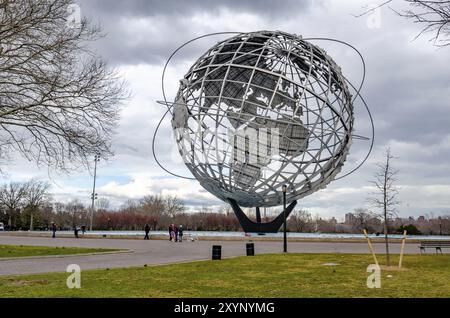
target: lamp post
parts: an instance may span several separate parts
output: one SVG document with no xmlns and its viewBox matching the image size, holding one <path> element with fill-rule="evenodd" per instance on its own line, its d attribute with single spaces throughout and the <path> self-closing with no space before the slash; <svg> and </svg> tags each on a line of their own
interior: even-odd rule
<svg viewBox="0 0 450 318">
<path fill-rule="evenodd" d="M 282 187 L 283 197 L 283 210 L 284 224 L 283 229 L 284 227 L 284 239 L 283 252 L 286 253 L 287 253 L 287 229 L 286 210 L 286 199 L 287 185 L 283 185 Z"/>
<path fill-rule="evenodd" d="M 100 155 L 96 154 L 94 158 L 94 173 L 93 186 L 93 190 L 91 196 L 92 204 L 91 202 L 91 207 L 90 226 L 90 231 L 92 231 L 93 222 L 93 218 L 95 206 L 95 200 L 97 199 L 97 195 L 95 191 L 96 183 L 96 177 L 97 163 L 98 163 L 100 159 Z"/>
</svg>

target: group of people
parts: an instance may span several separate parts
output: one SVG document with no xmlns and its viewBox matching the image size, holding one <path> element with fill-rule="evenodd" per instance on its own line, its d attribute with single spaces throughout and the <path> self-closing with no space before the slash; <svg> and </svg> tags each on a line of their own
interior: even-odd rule
<svg viewBox="0 0 450 318">
<path fill-rule="evenodd" d="M 181 225 L 178 227 L 173 224 L 172 223 L 169 227 L 169 237 L 171 242 L 182 242 L 183 238 L 183 226 Z M 74 234 L 77 239 L 79 230 L 81 230 L 83 234 L 84 234 L 86 230 L 86 226 L 81 226 L 81 229 L 75 226 L 74 229 Z M 57 229 L 56 224 L 52 221 L 51 228 L 52 234 L 52 238 L 56 238 L 56 233 Z M 149 236 L 150 228 L 149 224 L 146 224 L 144 230 L 145 231 L 145 235 L 144 240 L 149 240 Z"/>
<path fill-rule="evenodd" d="M 83 235 L 85 234 L 86 230 L 86 226 L 84 225 L 81 226 L 81 228 L 79 228 L 75 225 L 73 228 L 75 238 L 79 238 L 78 234 L 81 229 Z M 50 228 L 52 233 L 52 238 L 56 238 L 57 227 L 55 223 L 53 221 Z"/>
<path fill-rule="evenodd" d="M 182 242 L 183 236 L 183 226 L 181 225 L 178 227 L 173 224 L 172 223 L 169 227 L 169 240 L 172 242 Z"/>
<path fill-rule="evenodd" d="M 169 240 L 172 242 L 182 242 L 183 236 L 183 226 L 181 225 L 178 227 L 173 224 L 172 223 L 169 227 Z M 149 240 L 150 225 L 146 224 L 144 229 L 145 233 L 144 241 L 145 240 Z"/>
</svg>

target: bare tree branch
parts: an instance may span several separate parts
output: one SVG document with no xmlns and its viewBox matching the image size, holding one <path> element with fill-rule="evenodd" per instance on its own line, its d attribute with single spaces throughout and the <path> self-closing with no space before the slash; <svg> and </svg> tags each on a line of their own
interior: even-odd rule
<svg viewBox="0 0 450 318">
<path fill-rule="evenodd" d="M 450 46 L 450 1 L 437 0 L 435 1 L 409 0 L 403 0 L 409 3 L 412 9 L 399 12 L 397 14 L 414 22 L 424 26 L 416 37 L 417 38 L 426 33 L 433 33 L 433 35 L 430 39 L 435 45 L 441 47 Z"/>
<path fill-rule="evenodd" d="M 388 0 L 378 5 L 360 13 L 355 15 L 356 14 L 351 14 L 355 17 L 358 18 L 366 15 L 373 12 L 377 9 L 382 7 L 392 2 L 394 0 Z"/>
<path fill-rule="evenodd" d="M 114 70 L 109 70 L 104 61 L 89 50 L 88 43 L 102 36 L 99 28 L 91 24 L 86 18 L 82 18 L 76 27 L 69 27 L 67 23 L 68 14 L 67 9 L 72 4 L 72 0 L 0 0 L 0 156 L 10 153 L 18 153 L 28 160 L 47 165 L 52 168 L 65 170 L 81 164 L 88 166 L 90 157 L 95 154 L 99 154 L 106 158 L 112 155 L 110 140 L 119 119 L 119 105 L 127 96 L 123 83 Z"/>
<path fill-rule="evenodd" d="M 0 206 L 5 206 L 8 218 L 8 225 L 10 228 L 15 226 L 15 223 L 21 209 L 24 205 L 24 200 L 27 193 L 27 186 L 25 183 L 11 182 L 12 183 L 2 185 L 0 188 Z"/>
<path fill-rule="evenodd" d="M 401 17 L 408 19 L 423 26 L 422 30 L 417 34 L 416 39 L 427 33 L 432 33 L 433 35 L 430 40 L 438 47 L 443 47 L 450 46 L 450 1 L 446 0 L 402 0 L 409 4 L 411 9 L 405 10 L 396 10 L 390 6 L 388 7 Z M 390 0 L 391 1 L 386 1 L 375 7 L 353 16 L 357 18 L 364 16 L 371 13 L 377 9 L 388 5 L 394 1 Z"/>
</svg>

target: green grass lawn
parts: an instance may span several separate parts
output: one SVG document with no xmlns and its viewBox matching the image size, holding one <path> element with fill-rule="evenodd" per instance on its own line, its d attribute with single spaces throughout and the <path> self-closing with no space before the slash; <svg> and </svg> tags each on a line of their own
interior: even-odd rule
<svg viewBox="0 0 450 318">
<path fill-rule="evenodd" d="M 113 249 L 87 248 L 71 247 L 51 247 L 31 246 L 27 246 L 19 245 L 21 246 L 11 245 L 0 245 L 0 258 L 22 257 L 37 256 L 62 255 L 80 254 L 91 253 L 117 251 Z"/>
<path fill-rule="evenodd" d="M 205 261 L 161 266 L 121 269 L 83 271 L 81 278 L 81 289 L 68 289 L 66 285 L 67 273 L 60 273 L 26 276 L 0 277 L 0 297 L 450 297 L 450 255 L 405 255 L 404 265 L 407 269 L 403 271 L 382 271 L 382 289 L 370 289 L 366 287 L 366 281 L 369 274 L 366 270 L 367 266 L 372 263 L 371 255 L 325 254 L 290 254 L 288 255 L 261 255 L 253 257 L 242 257 L 217 261 Z M 332 262 L 339 263 L 339 266 L 325 266 L 321 264 Z M 398 255 L 392 258 L 397 261 Z"/>
</svg>

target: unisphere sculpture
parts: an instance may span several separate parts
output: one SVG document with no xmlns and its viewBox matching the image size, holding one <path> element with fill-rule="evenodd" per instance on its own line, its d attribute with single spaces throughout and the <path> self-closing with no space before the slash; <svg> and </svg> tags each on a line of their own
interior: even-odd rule
<svg viewBox="0 0 450 318">
<path fill-rule="evenodd" d="M 277 31 L 261 31 L 237 35 L 219 43 L 210 49 L 196 61 L 181 81 L 180 87 L 173 104 L 172 125 L 180 152 L 188 169 L 205 189 L 224 201 L 231 204 L 246 232 L 277 232 L 283 221 L 281 215 L 270 223 L 261 223 L 259 208 L 276 206 L 282 203 L 281 188 L 285 183 L 288 187 L 287 200 L 290 205 L 285 213 L 290 213 L 298 200 L 329 184 L 341 170 L 350 148 L 354 120 L 352 98 L 340 68 L 324 50 L 295 35 Z M 255 207 L 257 222 L 251 221 L 238 206 Z"/>
</svg>

